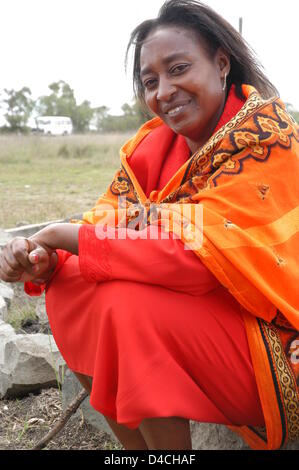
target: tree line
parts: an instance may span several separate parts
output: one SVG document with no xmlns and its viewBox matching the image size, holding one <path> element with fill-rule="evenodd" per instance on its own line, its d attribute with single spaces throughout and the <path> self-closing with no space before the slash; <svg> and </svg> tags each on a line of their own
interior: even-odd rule
<svg viewBox="0 0 299 470">
<path fill-rule="evenodd" d="M 77 103 L 73 89 L 65 82 L 61 80 L 49 85 L 50 93 L 33 100 L 30 88 L 24 86 L 21 90 L 5 89 L 0 100 L 0 108 L 6 110 L 4 114 L 7 124 L 0 128 L 1 132 L 30 132 L 28 121 L 33 114 L 41 116 L 66 116 L 72 119 L 74 130 L 77 133 L 84 133 L 90 130 L 92 124 L 92 129 L 98 132 L 127 131 L 136 129 L 152 116 L 145 111 L 140 103 L 136 101 L 131 105 L 125 103 L 122 107 L 123 115 L 119 116 L 114 116 L 109 113 L 109 108 L 105 106 L 95 107 L 91 107 L 91 103 L 86 99 L 80 104 Z M 299 111 L 295 110 L 290 103 L 286 103 L 287 108 L 291 115 L 299 122 Z"/>
<path fill-rule="evenodd" d="M 123 113 L 120 117 L 109 114 L 109 108 L 105 106 L 93 107 L 87 99 L 78 105 L 74 94 L 74 90 L 65 81 L 61 80 L 49 85 L 50 94 L 39 97 L 36 101 L 32 99 L 32 94 L 30 88 L 24 87 L 19 90 L 9 89 L 4 89 L 0 102 L 0 108 L 5 110 L 4 116 L 6 120 L 7 124 L 1 127 L 1 132 L 20 132 L 25 133 L 31 130 L 28 124 L 29 120 L 33 115 L 38 116 L 66 116 L 71 118 L 73 123 L 74 132 L 79 133 L 83 133 L 88 132 L 91 128 L 97 132 L 126 131 L 136 129 L 151 117 L 143 108 L 141 104 L 136 101 L 131 105 L 124 103 L 121 109 Z"/>
</svg>

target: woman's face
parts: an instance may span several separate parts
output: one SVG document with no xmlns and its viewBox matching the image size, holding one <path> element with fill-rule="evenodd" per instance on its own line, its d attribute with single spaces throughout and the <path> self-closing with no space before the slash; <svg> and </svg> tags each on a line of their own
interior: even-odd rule
<svg viewBox="0 0 299 470">
<path fill-rule="evenodd" d="M 140 76 L 144 89 L 145 101 L 148 107 L 166 123 L 174 132 L 185 136 L 190 149 L 194 152 L 207 141 L 212 134 L 222 113 L 226 94 L 223 90 L 224 76 L 229 73 L 230 65 L 228 56 L 220 49 L 216 52 L 215 58 L 211 59 L 195 33 L 182 27 L 170 26 L 156 29 L 148 35 L 141 48 L 140 63 Z"/>
</svg>

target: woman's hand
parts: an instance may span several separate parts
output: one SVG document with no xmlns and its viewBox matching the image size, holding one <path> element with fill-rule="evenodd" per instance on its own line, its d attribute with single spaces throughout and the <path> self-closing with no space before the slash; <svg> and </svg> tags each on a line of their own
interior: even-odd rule
<svg viewBox="0 0 299 470">
<path fill-rule="evenodd" d="M 31 239 L 27 239 L 23 237 L 15 237 L 5 245 L 0 255 L 0 279 L 6 282 L 23 282 L 32 281 L 38 284 L 45 282 L 49 279 L 55 268 L 57 261 L 57 255 L 54 250 L 41 245 Z"/>
<path fill-rule="evenodd" d="M 58 224 L 49 225 L 29 238 L 17 237 L 7 243 L 0 254 L 0 279 L 6 282 L 22 282 L 33 281 L 38 284 L 45 282 L 51 277 L 57 263 L 57 256 L 55 249 L 62 249 L 70 252 L 74 254 L 78 254 L 78 234 L 80 225 L 66 223 Z"/>
</svg>

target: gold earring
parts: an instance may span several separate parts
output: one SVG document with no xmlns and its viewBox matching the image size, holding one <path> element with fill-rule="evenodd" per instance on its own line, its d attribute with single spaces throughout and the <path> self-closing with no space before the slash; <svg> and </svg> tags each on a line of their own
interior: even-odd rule
<svg viewBox="0 0 299 470">
<path fill-rule="evenodd" d="M 225 91 L 226 87 L 227 73 L 225 73 L 224 80 L 224 82 L 222 90 Z"/>
</svg>

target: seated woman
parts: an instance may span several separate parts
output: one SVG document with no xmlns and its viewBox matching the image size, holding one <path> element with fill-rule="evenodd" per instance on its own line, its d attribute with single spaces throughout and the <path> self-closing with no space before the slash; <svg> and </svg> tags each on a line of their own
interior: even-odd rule
<svg viewBox="0 0 299 470">
<path fill-rule="evenodd" d="M 120 150 L 121 166 L 110 185 L 92 210 L 68 224 L 52 224 L 28 239 L 17 237 L 7 244 L 0 257 L 0 278 L 7 282 L 23 281 L 28 295 L 38 295 L 45 290 L 47 311 L 54 338 L 67 364 L 90 394 L 90 404 L 104 416 L 125 449 L 191 449 L 189 420 L 224 424 L 240 434 L 253 449 L 276 449 L 299 437 L 298 398 L 299 361 L 298 340 L 299 315 L 298 286 L 298 127 L 288 114 L 274 87 L 264 75 L 242 38 L 223 18 L 198 1 L 170 0 L 163 5 L 156 19 L 145 21 L 133 31 L 129 45 L 134 47 L 134 83 L 136 94 L 154 115 Z"/>
</svg>

